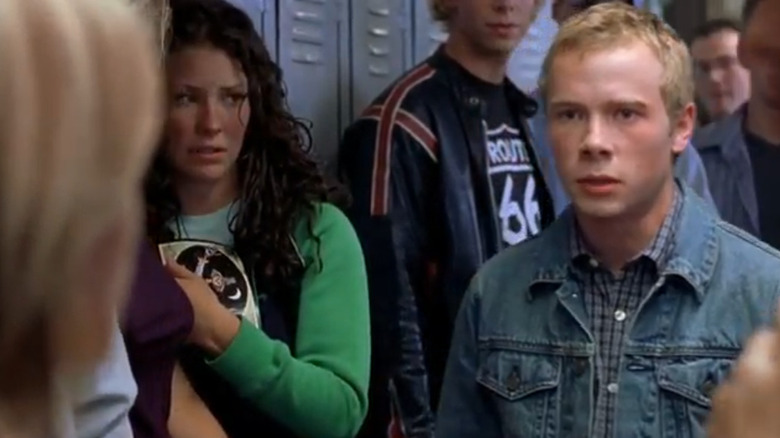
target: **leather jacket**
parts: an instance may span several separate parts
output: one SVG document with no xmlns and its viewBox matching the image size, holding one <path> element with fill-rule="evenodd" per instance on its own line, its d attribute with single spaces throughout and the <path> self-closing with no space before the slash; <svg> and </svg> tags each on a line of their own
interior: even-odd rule
<svg viewBox="0 0 780 438">
<path fill-rule="evenodd" d="M 368 270 L 372 325 L 372 373 L 369 414 L 360 437 L 388 436 L 393 427 L 408 438 L 433 436 L 434 416 L 455 317 L 470 280 L 482 264 L 505 247 L 487 173 L 484 118 L 486 104 L 469 85 L 461 68 L 441 50 L 400 78 L 380 95 L 345 132 L 340 150 L 339 172 L 352 191 L 353 202 L 348 212 L 362 242 Z M 532 145 L 528 120 L 537 109 L 537 103 L 506 80 L 505 84 L 510 108 L 525 135 L 525 145 Z M 553 221 L 554 210 L 545 179 L 532 146 L 527 147 L 537 186 L 537 199 L 542 228 Z"/>
</svg>

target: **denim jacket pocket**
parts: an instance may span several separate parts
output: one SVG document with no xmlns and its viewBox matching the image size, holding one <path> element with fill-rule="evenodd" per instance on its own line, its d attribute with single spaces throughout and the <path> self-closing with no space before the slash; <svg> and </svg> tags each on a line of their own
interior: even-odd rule
<svg viewBox="0 0 780 438">
<path fill-rule="evenodd" d="M 697 359 L 668 361 L 658 366 L 657 381 L 660 391 L 660 425 L 662 433 L 658 436 L 666 438 L 704 438 L 706 434 L 706 423 L 711 407 L 711 398 L 715 390 L 726 378 L 735 359 L 723 358 L 695 358 Z"/>
<path fill-rule="evenodd" d="M 492 350 L 484 353 L 477 376 L 478 383 L 487 389 L 501 419 L 506 437 L 539 438 L 553 436 L 558 428 L 557 422 L 559 402 L 558 389 L 561 377 L 561 358 L 557 356 L 525 353 L 511 350 Z"/>
</svg>

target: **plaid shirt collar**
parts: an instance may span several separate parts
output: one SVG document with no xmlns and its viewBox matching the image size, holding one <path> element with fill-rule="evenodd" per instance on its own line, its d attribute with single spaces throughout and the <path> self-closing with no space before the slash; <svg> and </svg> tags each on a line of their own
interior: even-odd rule
<svg viewBox="0 0 780 438">
<path fill-rule="evenodd" d="M 682 207 L 682 193 L 675 183 L 674 197 L 672 205 L 663 222 L 661 227 L 651 243 L 638 255 L 627 264 L 628 265 L 637 260 L 645 258 L 653 262 L 656 267 L 659 271 L 663 269 L 670 258 L 673 250 L 679 225 Z M 588 249 L 580 228 L 577 223 L 576 217 L 572 216 L 573 220 L 571 222 L 572 231 L 570 234 L 570 250 L 572 255 L 571 260 L 575 266 L 582 266 L 583 262 L 587 262 L 595 258 Z"/>
</svg>

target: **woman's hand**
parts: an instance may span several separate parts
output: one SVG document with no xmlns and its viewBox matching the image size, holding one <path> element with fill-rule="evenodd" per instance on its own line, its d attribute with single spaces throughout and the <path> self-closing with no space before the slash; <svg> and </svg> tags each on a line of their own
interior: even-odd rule
<svg viewBox="0 0 780 438">
<path fill-rule="evenodd" d="M 213 356 L 218 356 L 226 350 L 238 332 L 240 325 L 240 320 L 221 304 L 213 291 L 205 280 L 190 271 L 186 268 L 172 261 L 166 261 L 166 267 L 186 294 L 193 309 L 194 317 L 194 324 L 188 341 L 198 346 Z"/>
</svg>

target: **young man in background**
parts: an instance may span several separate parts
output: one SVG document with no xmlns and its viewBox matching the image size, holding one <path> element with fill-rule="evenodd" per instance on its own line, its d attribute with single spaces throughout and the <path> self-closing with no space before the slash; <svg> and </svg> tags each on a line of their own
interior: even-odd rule
<svg viewBox="0 0 780 438">
<path fill-rule="evenodd" d="M 750 96 L 750 80 L 749 73 L 740 63 L 738 53 L 738 47 L 741 31 L 741 25 L 734 20 L 722 18 L 709 21 L 695 30 L 691 45 L 691 53 L 694 64 L 694 74 L 697 98 L 703 105 L 701 113 L 705 115 L 710 122 L 718 121 L 728 116 L 744 104 Z"/>
<path fill-rule="evenodd" d="M 739 60 L 750 73 L 751 95 L 747 103 L 728 117 L 698 130 L 694 142 L 700 153 L 708 174 L 711 192 L 721 216 L 727 221 L 760 238 L 775 248 L 780 248 L 780 206 L 776 194 L 780 182 L 778 170 L 780 166 L 780 53 L 780 40 L 776 36 L 780 17 L 771 0 L 747 0 L 743 13 L 743 32 L 738 48 Z"/>
<path fill-rule="evenodd" d="M 397 80 L 373 102 L 343 136 L 340 165 L 355 199 L 349 213 L 363 244 L 368 269 L 372 316 L 372 376 L 369 414 L 361 435 L 373 438 L 387 434 L 392 409 L 394 420 L 390 432 L 401 432 L 408 438 L 433 435 L 434 415 L 455 314 L 472 275 L 484 262 L 504 248 L 533 237 L 554 218 L 544 167 L 538 162 L 526 120 L 536 112 L 537 104 L 506 79 L 507 63 L 542 5 L 544 0 L 431 0 L 431 13 L 449 32 L 448 40 L 434 55 Z"/>
</svg>

